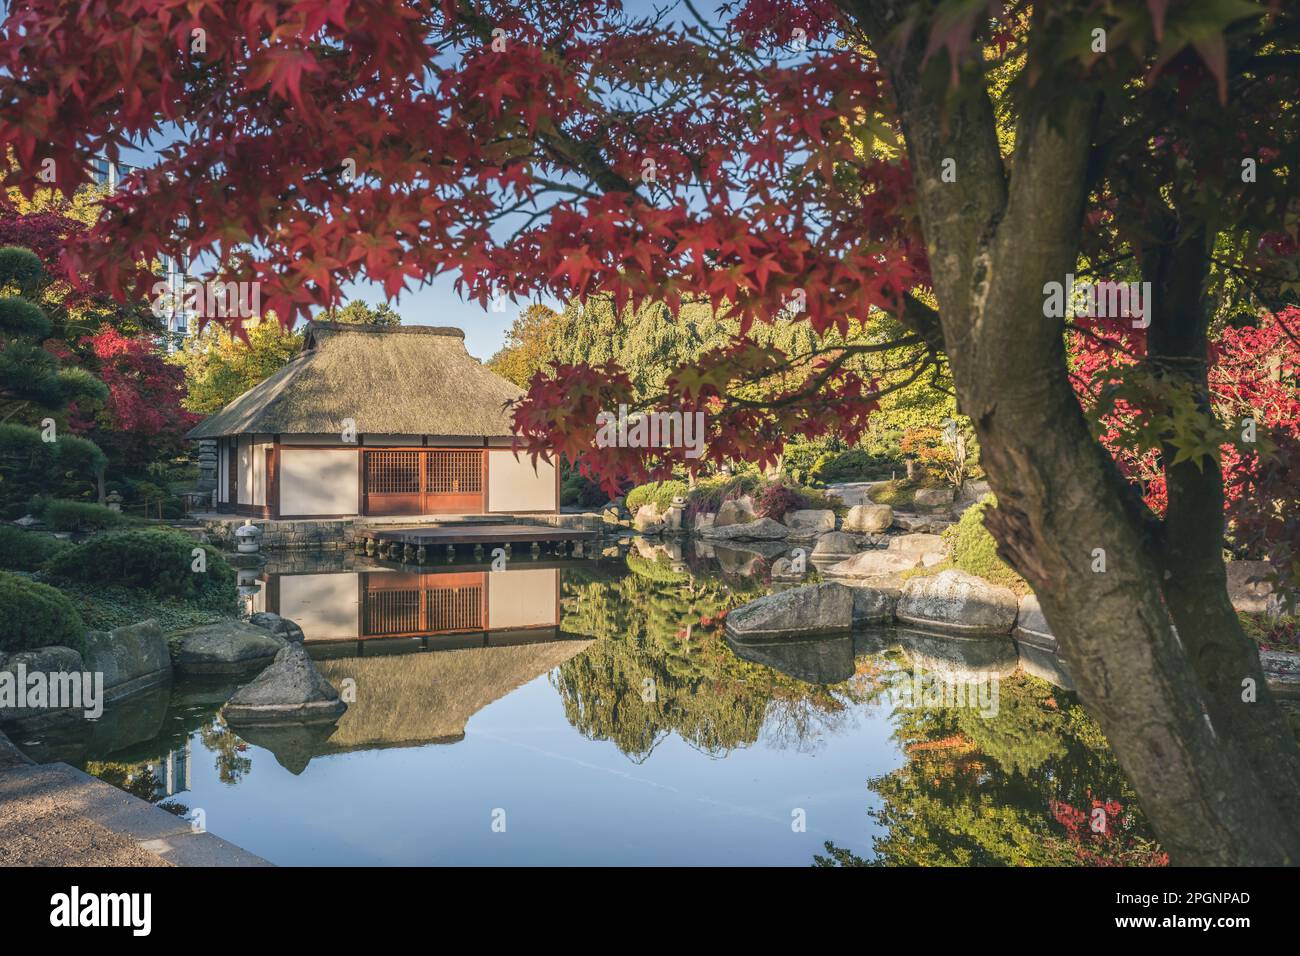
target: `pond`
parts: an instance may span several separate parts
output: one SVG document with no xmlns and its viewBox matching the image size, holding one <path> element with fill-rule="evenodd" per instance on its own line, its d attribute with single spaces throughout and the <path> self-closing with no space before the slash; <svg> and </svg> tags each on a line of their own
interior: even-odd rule
<svg viewBox="0 0 1300 956">
<path fill-rule="evenodd" d="M 723 634 L 725 611 L 767 591 L 769 553 L 657 546 L 639 539 L 585 559 L 512 559 L 506 571 L 465 563 L 415 574 L 348 555 L 279 557 L 243 589 L 246 611 L 271 609 L 300 623 L 319 669 L 353 701 L 337 726 L 233 731 L 218 713 L 235 683 L 186 679 L 112 707 L 89 733 L 30 733 L 13 738 L 37 760 L 63 759 L 167 809 L 202 821 L 208 830 L 279 865 L 498 864 L 1005 864 L 1148 863 L 1161 861 L 1129 786 L 1101 735 L 1048 660 L 1023 658 L 1011 639 L 962 639 L 891 628 L 823 638 L 736 645 Z M 966 696 L 942 693 L 966 685 Z"/>
</svg>

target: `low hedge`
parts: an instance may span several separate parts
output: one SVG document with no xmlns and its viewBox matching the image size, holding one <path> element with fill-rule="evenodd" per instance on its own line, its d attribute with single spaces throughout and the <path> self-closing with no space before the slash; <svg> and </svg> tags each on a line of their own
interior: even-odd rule
<svg viewBox="0 0 1300 956">
<path fill-rule="evenodd" d="M 67 597 L 54 588 L 19 575 L 0 571 L 0 620 L 5 624 L 0 629 L 0 652 L 11 653 L 51 645 L 67 646 L 85 654 L 85 626 L 77 611 Z"/>
<path fill-rule="evenodd" d="M 98 531 L 119 527 L 125 520 L 121 513 L 112 509 L 95 503 L 64 500 L 51 500 L 44 503 L 41 510 L 41 516 L 47 526 L 59 531 Z"/>
<path fill-rule="evenodd" d="M 60 553 L 47 564 L 46 569 L 52 580 L 123 586 L 147 591 L 159 597 L 172 597 L 194 600 L 234 593 L 236 573 L 217 549 L 204 544 L 206 572 L 202 573 L 192 570 L 194 547 L 201 547 L 189 536 L 175 531 L 159 529 L 106 531 Z"/>
<path fill-rule="evenodd" d="M 60 552 L 70 546 L 67 542 L 39 532 L 29 531 L 10 525 L 0 525 L 0 570 L 35 571 Z"/>
</svg>

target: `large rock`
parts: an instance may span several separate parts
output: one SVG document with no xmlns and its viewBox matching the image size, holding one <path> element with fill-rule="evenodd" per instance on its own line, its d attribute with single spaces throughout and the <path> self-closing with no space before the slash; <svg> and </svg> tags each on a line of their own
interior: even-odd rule
<svg viewBox="0 0 1300 956">
<path fill-rule="evenodd" d="M 269 631 L 241 621 L 224 621 L 219 623 L 183 630 L 172 635 L 171 640 L 174 649 L 173 664 L 179 672 L 197 674 L 239 674 L 267 664 L 287 643 L 273 636 Z"/>
<path fill-rule="evenodd" d="M 784 517 L 784 524 L 794 533 L 811 535 L 834 531 L 835 527 L 835 515 L 833 511 L 828 509 L 798 509 L 787 513 Z"/>
<path fill-rule="evenodd" d="M 773 581 L 791 581 L 802 580 L 807 571 L 799 571 L 795 569 L 794 563 L 790 557 L 782 556 L 775 559 L 771 566 L 771 577 Z"/>
<path fill-rule="evenodd" d="M 643 533 L 656 533 L 664 529 L 664 518 L 659 514 L 655 505 L 646 503 L 639 508 L 633 520 L 633 526 L 636 531 Z"/>
<path fill-rule="evenodd" d="M 321 675 L 301 644 L 288 644 L 279 651 L 272 662 L 252 681 L 235 692 L 223 708 L 224 718 L 233 725 L 241 724 L 333 722 L 347 709 L 334 687 Z"/>
<path fill-rule="evenodd" d="M 86 635 L 86 670 L 104 673 L 104 687 L 109 698 L 117 698 L 171 679 L 172 664 L 167 642 L 158 623 L 151 619 L 140 623 L 106 631 L 88 631 Z"/>
<path fill-rule="evenodd" d="M 766 517 L 742 524 L 730 524 L 724 525 L 720 524 L 721 512 L 713 527 L 701 530 L 700 535 L 707 539 L 717 541 L 736 540 L 743 541 L 747 540 L 758 541 L 766 540 L 771 541 L 785 539 L 789 533 L 789 529 L 777 521 Z"/>
<path fill-rule="evenodd" d="M 897 603 L 900 595 L 900 589 L 862 585 L 852 587 L 853 599 L 853 610 L 852 617 L 854 625 L 873 624 L 886 624 L 894 622 Z"/>
<path fill-rule="evenodd" d="M 715 512 L 702 512 L 695 515 L 693 525 L 693 530 L 697 533 L 714 526 L 717 516 Z"/>
<path fill-rule="evenodd" d="M 1270 580 L 1271 570 L 1268 562 L 1260 560 L 1234 560 L 1226 564 L 1228 593 L 1234 608 L 1239 611 L 1258 613 L 1265 613 L 1274 602 L 1274 589 Z"/>
<path fill-rule="evenodd" d="M 741 639 L 825 632 L 851 629 L 853 621 L 853 597 L 851 589 L 837 583 L 822 583 L 789 589 L 761 597 L 730 612 L 726 619 L 726 631 L 733 637 Z"/>
<path fill-rule="evenodd" d="M 810 557 L 816 561 L 829 561 L 840 560 L 857 553 L 861 550 L 858 539 L 851 535 L 843 532 L 829 532 L 819 537 Z"/>
<path fill-rule="evenodd" d="M 946 550 L 947 542 L 940 535 L 920 533 L 916 533 L 891 537 L 887 546 L 889 551 L 917 558 L 918 564 L 924 556 L 934 554 L 943 555 Z"/>
<path fill-rule="evenodd" d="M 916 507 L 924 509 L 945 508 L 951 506 L 954 500 L 955 493 L 953 488 L 919 488 L 913 496 L 913 502 Z"/>
<path fill-rule="evenodd" d="M 1056 640 L 1044 616 L 1037 598 L 1035 594 L 1028 594 L 1019 599 L 1018 610 L 1013 635 L 1018 640 L 1043 649 L 1056 650 Z"/>
<path fill-rule="evenodd" d="M 713 524 L 714 529 L 753 521 L 755 517 L 751 496 L 743 496 L 736 499 L 725 501 L 720 506 Z"/>
<path fill-rule="evenodd" d="M 738 657 L 776 670 L 809 684 L 835 684 L 852 678 L 855 672 L 854 643 L 852 634 L 846 634 L 793 637 L 785 636 L 779 639 L 767 641 L 738 640 L 728 634 L 728 645 Z"/>
<path fill-rule="evenodd" d="M 913 514 L 896 514 L 893 518 L 892 527 L 908 532 L 926 532 L 930 530 L 933 519 Z"/>
<path fill-rule="evenodd" d="M 884 550 L 874 550 L 859 553 L 824 570 L 823 575 L 832 578 L 852 580 L 898 574 L 915 567 L 920 563 L 918 557 L 899 552 Z"/>
<path fill-rule="evenodd" d="M 7 655 L 0 654 L 0 673 L 7 672 L 13 676 L 3 678 L 4 683 L 16 693 L 20 678 L 28 679 L 27 694 L 31 695 L 34 689 L 29 677 L 38 672 L 46 675 L 67 674 L 81 674 L 86 671 L 81 654 L 76 650 L 61 646 L 52 645 L 12 653 Z M 42 718 L 61 713 L 65 714 L 74 711 L 80 715 L 85 708 L 54 708 L 49 705 L 54 702 L 47 697 L 45 706 L 27 707 L 0 705 L 0 722 L 33 717 Z M 60 684 L 57 691 L 51 684 L 52 678 L 47 678 L 42 686 L 48 694 L 59 693 L 62 697 L 64 686 L 71 692 L 75 686 Z M 29 696 L 25 699 L 30 703 L 34 699 Z"/>
<path fill-rule="evenodd" d="M 249 623 L 257 627 L 266 629 L 274 636 L 281 638 L 290 643 L 303 643 L 305 639 L 304 633 L 295 622 L 272 612 L 263 611 L 251 615 Z"/>
<path fill-rule="evenodd" d="M 1260 650 L 1261 663 L 1269 688 L 1275 697 L 1287 700 L 1300 700 L 1300 655 L 1295 652 L 1283 650 Z"/>
<path fill-rule="evenodd" d="M 890 527 L 894 520 L 894 514 L 891 506 L 882 504 L 860 504 L 850 508 L 843 521 L 842 530 L 847 532 L 870 533 L 882 533 Z"/>
<path fill-rule="evenodd" d="M 1018 600 L 1013 592 L 960 570 L 950 569 L 933 576 L 915 577 L 905 583 L 896 611 L 897 618 L 904 622 L 970 633 L 1007 634 L 1015 623 L 1018 611 Z"/>
</svg>

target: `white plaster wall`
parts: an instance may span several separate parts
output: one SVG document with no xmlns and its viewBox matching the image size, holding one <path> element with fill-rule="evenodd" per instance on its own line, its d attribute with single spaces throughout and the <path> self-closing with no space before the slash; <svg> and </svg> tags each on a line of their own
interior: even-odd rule
<svg viewBox="0 0 1300 956">
<path fill-rule="evenodd" d="M 240 439 L 237 448 L 237 496 L 239 504 L 254 505 L 266 505 L 266 451 L 273 446 L 271 442 Z"/>
<path fill-rule="evenodd" d="M 358 452 L 350 449 L 316 449 L 286 448 L 282 446 L 280 453 L 279 491 L 281 516 L 355 515 L 358 507 Z"/>
<path fill-rule="evenodd" d="M 521 452 L 518 459 L 509 450 L 490 450 L 488 454 L 488 508 L 491 513 L 516 512 L 554 512 L 558 509 L 555 465 L 543 459 L 538 459 L 536 472 L 530 457 Z"/>
<path fill-rule="evenodd" d="M 557 620 L 559 569 L 519 569 L 487 573 L 488 599 L 488 630 L 556 625 Z"/>
<path fill-rule="evenodd" d="M 306 641 L 355 638 L 360 635 L 359 573 L 329 573 L 322 574 L 286 575 L 279 578 L 279 605 L 275 612 L 297 623 L 303 630 Z"/>
</svg>

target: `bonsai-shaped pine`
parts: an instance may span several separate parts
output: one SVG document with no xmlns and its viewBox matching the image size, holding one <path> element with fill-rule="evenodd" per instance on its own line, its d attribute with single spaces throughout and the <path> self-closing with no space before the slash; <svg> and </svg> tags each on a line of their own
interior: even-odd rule
<svg viewBox="0 0 1300 956">
<path fill-rule="evenodd" d="M 57 440 L 48 440 L 41 420 L 64 411 L 71 403 L 103 401 L 107 396 L 107 386 L 83 368 L 62 366 L 57 356 L 40 346 L 52 331 L 51 322 L 39 304 L 39 294 L 51 280 L 35 254 L 23 247 L 0 247 L 0 500 L 10 506 L 36 494 L 46 494 L 60 486 L 69 474 L 101 478 L 106 459 L 97 445 L 72 435 L 57 435 Z"/>
</svg>

